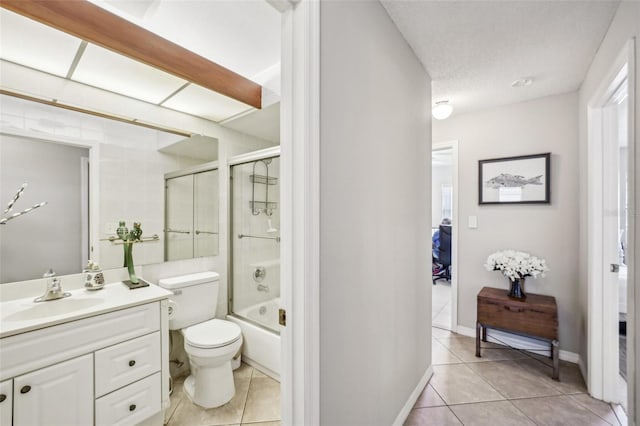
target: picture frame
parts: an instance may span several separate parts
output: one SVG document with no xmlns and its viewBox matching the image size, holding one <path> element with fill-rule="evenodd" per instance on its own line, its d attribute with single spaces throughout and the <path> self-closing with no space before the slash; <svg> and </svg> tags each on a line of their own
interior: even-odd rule
<svg viewBox="0 0 640 426">
<path fill-rule="evenodd" d="M 550 181 L 551 153 L 538 154 L 482 160 L 478 162 L 478 174 L 479 205 L 494 204 L 551 204 Z"/>
</svg>

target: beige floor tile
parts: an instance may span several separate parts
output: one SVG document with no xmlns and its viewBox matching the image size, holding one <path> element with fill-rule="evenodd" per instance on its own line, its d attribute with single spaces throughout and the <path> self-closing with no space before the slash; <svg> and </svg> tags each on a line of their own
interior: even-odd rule
<svg viewBox="0 0 640 426">
<path fill-rule="evenodd" d="M 541 426 L 548 426 L 552 425 L 556 426 L 608 426 L 606 422 L 581 405 L 577 403 L 568 396 L 563 396 L 549 397 L 526 399 L 512 400 L 513 404 L 537 424 Z"/>
<path fill-rule="evenodd" d="M 451 364 L 462 363 L 462 360 L 456 356 L 450 351 L 441 343 L 436 339 L 432 339 L 432 364 L 436 365 L 445 364 Z"/>
<path fill-rule="evenodd" d="M 237 379 L 250 379 L 252 376 L 254 368 L 243 362 L 239 368 L 233 371 L 234 378 Z"/>
<path fill-rule="evenodd" d="M 522 398 L 526 398 L 558 395 L 563 394 L 556 388 L 546 382 L 540 374 L 524 368 L 520 366 L 520 360 L 515 361 L 505 361 L 474 363 L 467 364 L 471 369 L 482 377 L 507 399 Z"/>
<path fill-rule="evenodd" d="M 453 364 L 449 365 L 444 365 L 434 366 L 434 374 L 430 382 L 434 389 L 442 398 L 448 404 L 456 404 L 502 400 L 506 399 L 476 373 L 467 366 L 462 364 Z"/>
<path fill-rule="evenodd" d="M 522 426 L 535 426 L 535 423 L 528 418 L 519 410 L 508 401 L 499 401 L 497 402 L 491 402 L 456 405 L 449 407 L 465 426 L 511 426 L 515 425 Z"/>
<path fill-rule="evenodd" d="M 247 423 L 243 423 L 242 426 L 281 426 L 281 422 L 279 421 L 276 421 L 272 422 L 267 422 Z"/>
<path fill-rule="evenodd" d="M 620 424 L 613 409 L 611 405 L 607 403 L 600 400 L 595 399 L 590 396 L 586 394 L 578 394 L 576 395 L 571 395 L 570 398 L 586 408 L 593 413 L 597 415 L 610 424 L 616 426 L 620 426 Z"/>
<path fill-rule="evenodd" d="M 463 336 L 455 336 L 445 339 L 438 340 L 457 357 L 466 363 L 503 360 L 509 360 L 526 358 L 526 356 L 518 351 L 510 349 L 504 346 L 489 342 L 482 342 L 481 357 L 479 358 L 475 356 L 476 343 L 474 338 Z"/>
<path fill-rule="evenodd" d="M 241 421 L 249 387 L 250 379 L 235 379 L 236 392 L 232 400 L 223 406 L 206 410 L 192 403 L 186 395 L 167 425 L 171 426 L 177 426 L 218 425 L 224 425 L 239 424 Z"/>
<path fill-rule="evenodd" d="M 414 405 L 414 408 L 422 408 L 429 407 L 442 406 L 446 405 L 442 399 L 433 388 L 429 383 L 422 392 Z"/>
<path fill-rule="evenodd" d="M 454 336 L 454 335 L 455 334 L 448 330 L 441 328 L 436 327 L 432 327 L 432 337 L 437 339 L 444 338 L 448 338 Z"/>
<path fill-rule="evenodd" d="M 173 381 L 173 391 L 170 397 L 170 406 L 165 412 L 165 424 L 167 424 L 175 412 L 177 408 L 184 398 L 183 388 L 184 378 L 181 378 Z"/>
<path fill-rule="evenodd" d="M 540 375 L 545 382 L 556 388 L 564 394 L 571 394 L 586 393 L 587 389 L 578 366 L 579 365 L 563 361 L 560 362 L 560 379 L 557 381 L 551 378 L 552 371 L 550 359 L 546 359 L 546 365 L 534 359 L 529 359 L 521 361 L 521 365 L 525 368 Z"/>
<path fill-rule="evenodd" d="M 281 419 L 280 406 L 280 384 L 276 381 L 268 377 L 253 377 L 251 381 L 243 417 L 242 418 L 242 423 L 248 423 L 272 421 L 278 421 Z"/>
<path fill-rule="evenodd" d="M 271 376 L 269 376 L 260 371 L 256 368 L 254 368 L 252 378 L 267 378 Z"/>
<path fill-rule="evenodd" d="M 404 424 L 404 426 L 457 426 L 462 424 L 448 407 L 433 407 L 429 408 L 419 408 L 413 409 Z"/>
</svg>

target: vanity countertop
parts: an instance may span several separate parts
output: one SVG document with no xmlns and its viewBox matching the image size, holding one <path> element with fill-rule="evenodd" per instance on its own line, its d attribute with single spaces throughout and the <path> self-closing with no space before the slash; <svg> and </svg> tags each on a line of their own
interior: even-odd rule
<svg viewBox="0 0 640 426">
<path fill-rule="evenodd" d="M 33 297 L 7 301 L 0 303 L 0 338 L 6 337 L 67 322 L 168 298 L 173 293 L 151 283 L 148 287 L 131 290 L 121 282 L 106 284 L 102 290 L 92 291 L 84 289 L 70 290 L 71 296 L 66 298 L 51 301 L 35 303 Z"/>
</svg>

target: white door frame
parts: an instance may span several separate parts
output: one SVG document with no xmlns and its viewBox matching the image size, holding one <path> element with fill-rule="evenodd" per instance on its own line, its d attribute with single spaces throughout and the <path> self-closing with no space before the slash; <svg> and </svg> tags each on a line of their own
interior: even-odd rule
<svg viewBox="0 0 640 426">
<path fill-rule="evenodd" d="M 320 424 L 319 391 L 320 373 L 319 346 L 320 342 L 319 323 L 319 154 L 319 139 L 320 3 L 316 0 L 267 0 L 282 13 L 281 164 L 281 303 L 287 314 L 287 326 L 281 328 L 282 347 L 281 374 L 281 394 L 282 424 L 316 426 Z"/>
<path fill-rule="evenodd" d="M 588 135 L 587 172 L 588 188 L 587 235 L 588 269 L 587 273 L 588 291 L 588 384 L 589 393 L 596 398 L 608 401 L 615 400 L 616 380 L 618 376 L 618 360 L 611 356 L 610 347 L 618 347 L 617 307 L 616 292 L 604 291 L 604 274 L 610 273 L 605 267 L 605 258 L 603 228 L 605 202 L 603 180 L 605 171 L 602 162 L 604 150 L 604 107 L 613 92 L 624 78 L 627 78 L 629 91 L 629 195 L 628 240 L 629 256 L 633 256 L 635 244 L 634 231 L 634 216 L 631 211 L 634 205 L 635 195 L 633 190 L 634 164 L 634 130 L 633 125 L 635 93 L 634 68 L 635 44 L 632 38 L 626 44 L 613 63 L 598 89 L 588 104 Z M 634 337 L 634 308 L 635 296 L 633 280 L 633 262 L 630 262 L 628 271 L 627 294 L 628 311 L 627 324 L 629 328 L 627 345 L 628 409 L 633 411 L 635 366 L 633 362 L 635 358 Z"/>
<path fill-rule="evenodd" d="M 458 287 L 458 245 L 459 233 L 461 228 L 459 220 L 458 209 L 458 194 L 459 190 L 458 175 L 458 140 L 452 140 L 450 141 L 440 142 L 432 144 L 432 152 L 447 149 L 452 149 L 452 204 L 453 208 L 452 219 L 453 226 L 452 230 L 451 253 L 451 307 L 450 330 L 457 333 L 457 323 Z"/>
</svg>

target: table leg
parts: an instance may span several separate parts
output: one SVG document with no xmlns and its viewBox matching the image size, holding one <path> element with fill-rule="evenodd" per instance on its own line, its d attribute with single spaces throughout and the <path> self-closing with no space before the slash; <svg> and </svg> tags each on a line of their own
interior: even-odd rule
<svg viewBox="0 0 640 426">
<path fill-rule="evenodd" d="M 483 342 L 487 342 L 487 329 L 486 327 L 482 327 L 482 340 Z"/>
<path fill-rule="evenodd" d="M 552 343 L 553 368 L 553 373 L 552 378 L 555 380 L 559 380 L 559 342 L 555 339 Z"/>
<path fill-rule="evenodd" d="M 483 328 L 480 322 L 477 322 L 476 327 L 476 357 L 481 357 L 480 348 L 480 343 L 481 333 L 483 332 Z M 485 328 L 485 332 L 486 334 L 486 330 Z"/>
</svg>

